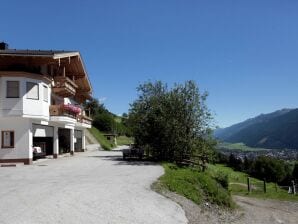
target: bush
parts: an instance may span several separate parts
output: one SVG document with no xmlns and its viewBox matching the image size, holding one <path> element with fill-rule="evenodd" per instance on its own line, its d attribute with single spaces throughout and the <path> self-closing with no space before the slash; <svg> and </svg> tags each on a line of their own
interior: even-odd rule
<svg viewBox="0 0 298 224">
<path fill-rule="evenodd" d="M 205 173 L 199 173 L 199 183 L 201 187 L 204 191 L 207 199 L 210 201 L 219 205 L 225 205 L 223 206 L 233 207 L 234 205 L 232 200 L 230 194 L 227 189 L 223 188 L 220 183 L 217 182 L 215 178 L 214 180 L 212 177 Z"/>
<path fill-rule="evenodd" d="M 229 178 L 228 174 L 227 174 L 223 172 L 217 172 L 215 178 L 217 181 L 218 182 L 222 185 L 221 186 L 227 190 L 228 190 L 229 184 Z"/>
<path fill-rule="evenodd" d="M 298 180 L 298 162 L 296 162 L 293 170 L 292 175 L 293 179 Z"/>
</svg>

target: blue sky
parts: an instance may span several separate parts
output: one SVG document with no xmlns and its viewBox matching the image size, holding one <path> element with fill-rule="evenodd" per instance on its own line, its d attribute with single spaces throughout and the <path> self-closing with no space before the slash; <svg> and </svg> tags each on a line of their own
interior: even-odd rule
<svg viewBox="0 0 298 224">
<path fill-rule="evenodd" d="M 128 111 L 129 105 L 137 96 L 136 88 L 139 84 L 149 80 L 161 80 L 170 84 L 191 79 L 197 81 L 201 90 L 209 92 L 208 104 L 214 115 L 216 124 L 224 127 L 257 115 L 283 108 L 298 108 L 298 1 L 294 0 L 223 0 L 137 0 L 133 1 L 127 0 L 59 0 L 44 1 L 36 0 L 19 1 L 15 0 L 1 1 L 0 26 L 0 41 L 8 42 L 11 48 L 24 49 L 50 49 L 79 50 L 83 56 L 94 90 L 94 97 L 101 99 L 108 109 L 114 113 L 121 114 Z"/>
</svg>

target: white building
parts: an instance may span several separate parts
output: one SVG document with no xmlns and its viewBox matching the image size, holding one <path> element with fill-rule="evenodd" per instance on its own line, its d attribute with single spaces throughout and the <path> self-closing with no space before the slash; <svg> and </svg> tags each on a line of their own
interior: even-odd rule
<svg viewBox="0 0 298 224">
<path fill-rule="evenodd" d="M 81 151 L 85 149 L 85 128 L 91 128 L 91 119 L 87 117 L 83 108 L 82 103 L 89 99 L 92 91 L 90 82 L 83 62 L 79 52 L 61 51 L 17 50 L 8 49 L 7 44 L 0 42 L 0 163 L 19 162 L 26 164 L 31 164 L 33 159 L 33 147 L 37 146 L 41 148 L 44 154 L 53 156 L 53 158 L 58 158 L 60 153 L 68 153 L 72 154 L 76 151 Z"/>
</svg>

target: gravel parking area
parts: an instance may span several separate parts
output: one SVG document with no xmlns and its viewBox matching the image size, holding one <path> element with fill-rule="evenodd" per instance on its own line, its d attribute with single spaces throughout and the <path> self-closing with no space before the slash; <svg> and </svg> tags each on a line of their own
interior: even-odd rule
<svg viewBox="0 0 298 224">
<path fill-rule="evenodd" d="M 188 223 L 184 212 L 179 205 L 168 199 L 154 192 L 150 189 L 150 185 L 163 173 L 162 167 L 153 163 L 132 161 L 128 162 L 122 160 L 121 152 L 92 151 L 92 152 L 77 153 L 74 157 L 66 157 L 55 160 L 52 159 L 36 163 L 31 166 L 24 166 L 0 168 L 0 223 L 52 223 L 141 223 L 164 223 L 162 224 Z"/>
</svg>

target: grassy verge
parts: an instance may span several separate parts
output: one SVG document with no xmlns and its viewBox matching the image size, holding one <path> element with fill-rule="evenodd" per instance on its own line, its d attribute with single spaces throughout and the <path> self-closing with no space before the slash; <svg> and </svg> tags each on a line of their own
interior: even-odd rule
<svg viewBox="0 0 298 224">
<path fill-rule="evenodd" d="M 133 138 L 130 138 L 126 136 L 118 136 L 117 139 L 117 144 L 120 145 L 128 145 L 132 143 L 133 143 Z"/>
<path fill-rule="evenodd" d="M 251 151 L 268 151 L 268 149 L 260 148 L 255 148 L 247 146 L 243 143 L 231 143 L 221 142 L 223 143 L 219 143 L 218 147 L 219 149 L 222 148 L 226 150 L 235 151 L 244 151 L 242 152 L 248 151 L 246 152 Z"/>
<path fill-rule="evenodd" d="M 199 172 L 190 168 L 180 168 L 173 164 L 168 163 L 164 163 L 163 166 L 165 170 L 165 174 L 159 178 L 157 185 L 161 188 L 165 188 L 169 190 L 177 193 L 193 201 L 198 204 L 202 203 L 204 201 L 208 201 L 212 203 L 229 207 L 234 207 L 234 204 L 228 191 L 224 188 L 211 176 L 206 172 Z"/>
<path fill-rule="evenodd" d="M 110 150 L 115 147 L 116 147 L 115 144 L 113 144 L 104 137 L 103 133 L 99 131 L 99 130 L 94 127 L 93 127 L 90 129 L 89 130 L 91 133 L 97 140 L 100 144 L 104 150 Z"/>
<path fill-rule="evenodd" d="M 266 193 L 263 192 L 263 182 L 255 178 L 250 178 L 251 185 L 253 190 L 248 194 L 247 187 L 247 179 L 248 175 L 246 173 L 235 171 L 229 167 L 221 164 L 212 165 L 210 164 L 208 168 L 208 172 L 209 172 L 211 176 L 215 176 L 219 174 L 223 175 L 227 175 L 229 180 L 229 191 L 233 194 L 238 195 L 255 197 L 259 198 L 263 198 L 283 200 L 298 201 L 298 195 L 295 196 L 291 194 L 288 194 L 287 190 L 282 189 L 277 186 L 273 183 L 266 183 Z"/>
</svg>

